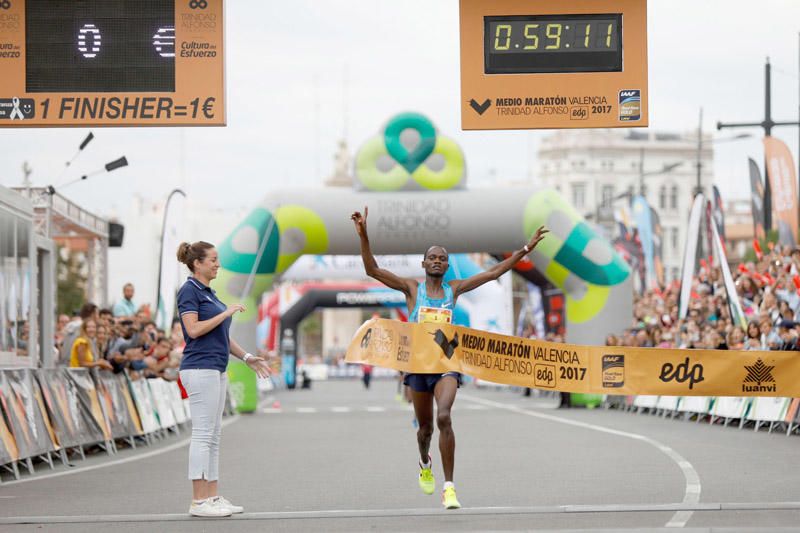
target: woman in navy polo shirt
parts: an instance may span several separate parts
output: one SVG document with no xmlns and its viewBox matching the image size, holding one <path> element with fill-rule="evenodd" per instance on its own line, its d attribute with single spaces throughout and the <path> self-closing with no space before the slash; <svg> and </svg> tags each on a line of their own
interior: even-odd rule
<svg viewBox="0 0 800 533">
<path fill-rule="evenodd" d="M 218 465 L 221 422 L 227 388 L 226 369 L 230 353 L 241 359 L 262 378 L 269 377 L 269 369 L 264 359 L 248 353 L 229 336 L 232 314 L 246 310 L 242 304 L 224 305 L 208 285 L 216 277 L 220 265 L 217 251 L 212 244 L 200 241 L 192 244 L 182 242 L 177 251 L 178 260 L 187 266 L 192 274 L 178 291 L 178 306 L 185 343 L 180 370 L 180 379 L 188 394 L 192 421 L 192 434 L 189 452 L 189 477 L 193 485 L 193 500 L 189 511 L 191 515 L 206 517 L 228 516 L 243 512 L 243 507 L 234 505 L 218 494 Z"/>
</svg>

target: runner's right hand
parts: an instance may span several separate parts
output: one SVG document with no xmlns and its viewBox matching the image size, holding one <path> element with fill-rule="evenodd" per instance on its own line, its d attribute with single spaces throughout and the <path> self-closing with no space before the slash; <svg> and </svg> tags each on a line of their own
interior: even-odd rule
<svg viewBox="0 0 800 533">
<path fill-rule="evenodd" d="M 354 222 L 357 234 L 361 237 L 366 236 L 367 230 L 367 222 L 368 208 L 366 205 L 364 211 L 363 217 L 359 211 L 355 211 L 351 216 L 351 218 Z"/>
</svg>

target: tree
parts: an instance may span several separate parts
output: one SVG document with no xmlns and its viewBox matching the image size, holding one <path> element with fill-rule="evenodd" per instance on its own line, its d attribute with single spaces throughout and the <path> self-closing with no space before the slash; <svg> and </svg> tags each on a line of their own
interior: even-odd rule
<svg viewBox="0 0 800 533">
<path fill-rule="evenodd" d="M 779 239 L 779 234 L 777 230 L 768 231 L 765 239 L 760 239 L 759 244 L 762 250 L 766 254 L 769 250 L 768 243 L 776 244 Z M 751 246 L 745 253 L 743 260 L 743 262 L 754 262 L 757 260 L 756 255 L 754 250 Z"/>
<path fill-rule="evenodd" d="M 57 268 L 57 313 L 71 315 L 83 305 L 85 301 L 87 278 L 85 272 L 85 262 L 82 253 L 59 246 L 57 252 L 58 263 Z"/>
</svg>

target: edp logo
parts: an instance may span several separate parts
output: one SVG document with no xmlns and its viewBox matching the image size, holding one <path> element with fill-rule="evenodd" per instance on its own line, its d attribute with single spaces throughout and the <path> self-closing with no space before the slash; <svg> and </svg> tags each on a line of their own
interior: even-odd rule
<svg viewBox="0 0 800 533">
<path fill-rule="evenodd" d="M 663 382 L 675 381 L 679 383 L 683 383 L 689 380 L 689 390 L 693 389 L 694 384 L 704 381 L 703 372 L 703 366 L 698 363 L 689 368 L 690 357 L 686 357 L 685 361 L 675 366 L 671 363 L 665 363 L 662 367 L 659 379 Z"/>
</svg>

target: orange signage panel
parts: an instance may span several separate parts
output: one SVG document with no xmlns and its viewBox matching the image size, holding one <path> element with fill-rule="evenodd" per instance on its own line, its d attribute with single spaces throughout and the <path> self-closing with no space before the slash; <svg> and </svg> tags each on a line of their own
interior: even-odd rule
<svg viewBox="0 0 800 533">
<path fill-rule="evenodd" d="M 1 0 L 0 8 L 0 127 L 39 126 L 160 126 L 225 125 L 224 32 L 224 0 L 87 0 L 75 1 L 53 0 Z"/>
<path fill-rule="evenodd" d="M 639 127 L 648 126 L 646 0 L 460 0 L 461 88 L 462 128 L 466 130 L 619 127 Z"/>
</svg>

